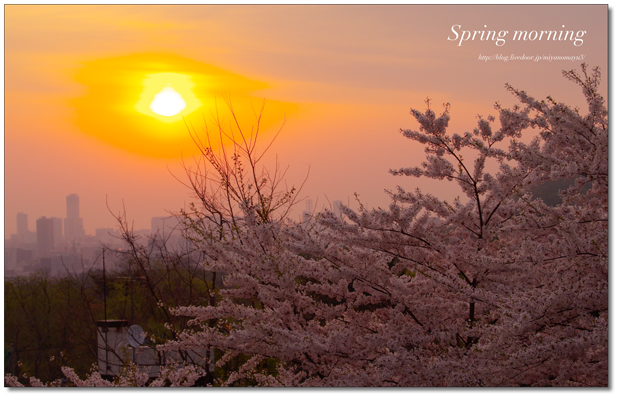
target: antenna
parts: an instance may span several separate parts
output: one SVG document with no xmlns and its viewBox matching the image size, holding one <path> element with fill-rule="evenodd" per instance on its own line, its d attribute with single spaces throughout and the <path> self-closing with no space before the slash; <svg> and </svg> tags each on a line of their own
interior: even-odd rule
<svg viewBox="0 0 620 399">
<path fill-rule="evenodd" d="M 107 307 L 106 288 L 106 284 L 105 263 L 105 248 L 103 248 L 102 251 L 103 274 L 103 289 L 104 309 L 104 319 L 107 323 Z"/>
<path fill-rule="evenodd" d="M 106 366 L 106 375 L 110 369 L 108 358 L 108 353 L 109 349 L 108 342 L 108 337 L 107 316 L 107 312 L 106 289 L 105 265 L 105 246 L 102 250 L 103 281 L 104 311 L 104 320 L 106 324 L 105 331 L 105 344 Z"/>
</svg>

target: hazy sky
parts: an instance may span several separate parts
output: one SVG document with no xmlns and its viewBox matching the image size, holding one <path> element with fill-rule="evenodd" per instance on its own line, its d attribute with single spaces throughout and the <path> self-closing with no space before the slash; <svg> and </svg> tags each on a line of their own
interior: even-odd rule
<svg viewBox="0 0 620 399">
<path fill-rule="evenodd" d="M 450 131 L 461 132 L 474 129 L 477 115 L 493 114 L 496 100 L 506 107 L 517 102 L 505 89 L 506 82 L 539 98 L 549 95 L 563 102 L 583 106 L 580 90 L 562 77 L 561 70 L 579 68 L 581 61 L 482 61 L 479 56 L 541 55 L 578 56 L 590 65 L 602 67 L 604 93 L 607 97 L 608 33 L 606 6 L 111 6 L 73 6 L 6 5 L 5 14 L 5 234 L 16 233 L 16 212 L 28 213 L 30 230 L 35 230 L 35 220 L 42 216 L 66 217 L 65 196 L 77 192 L 87 234 L 94 234 L 94 228 L 116 226 L 105 201 L 114 214 L 122 210 L 123 203 L 136 228 L 150 228 L 150 218 L 181 209 L 190 199 L 189 191 L 175 177 L 183 179 L 182 158 L 188 163 L 197 153 L 182 118 L 157 118 L 138 104 L 150 101 L 149 81 L 169 73 L 194 101 L 182 116 L 200 133 L 208 125 L 211 132 L 216 102 L 224 124 L 228 118 L 221 100 L 230 97 L 244 126 L 251 130 L 255 110 L 266 100 L 262 138 L 268 139 L 286 119 L 282 132 L 270 152 L 284 166 L 290 167 L 286 183 L 299 186 L 309 169 L 309 177 L 301 193 L 321 205 L 337 199 L 353 205 L 356 192 L 366 206 L 386 206 L 390 201 L 384 190 L 400 185 L 413 190 L 416 186 L 448 198 L 458 194 L 450 183 L 390 176 L 388 169 L 420 165 L 425 156 L 422 147 L 400 135 L 399 128 L 418 128 L 408 110 L 425 108 L 424 99 L 429 97 L 436 112 L 445 101 L 451 103 Z M 581 43 L 569 40 L 512 41 L 513 31 L 585 31 Z M 460 41 L 464 31 L 509 31 L 502 46 L 491 40 Z"/>
</svg>

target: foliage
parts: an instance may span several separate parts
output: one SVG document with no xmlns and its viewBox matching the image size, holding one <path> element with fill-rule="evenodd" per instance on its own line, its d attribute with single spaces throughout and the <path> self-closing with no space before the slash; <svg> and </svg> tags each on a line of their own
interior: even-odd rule
<svg viewBox="0 0 620 399">
<path fill-rule="evenodd" d="M 500 128 L 493 132 L 494 117 L 481 118 L 473 133 L 448 135 L 449 107 L 439 117 L 430 109 L 412 112 L 422 131 L 403 130 L 404 136 L 425 145 L 428 156 L 422 166 L 391 171 L 394 175 L 431 177 L 457 183 L 466 199 L 447 203 L 419 190 L 411 194 L 400 188 L 391 194 L 393 202 L 389 210 L 344 210 L 350 222 L 339 221 L 329 212 L 322 213 L 313 229 L 285 222 L 258 223 L 252 212 L 246 211 L 244 228 L 238 241 L 204 241 L 203 248 L 214 257 L 205 267 L 227 274 L 223 299 L 217 306 L 176 308 L 174 314 L 189 316 L 202 331 L 178 331 L 178 340 L 166 344 L 172 348 L 212 345 L 226 352 L 218 365 L 243 352 L 251 358 L 220 384 L 227 385 L 250 378 L 259 385 L 402 386 L 516 386 L 522 385 L 607 386 L 607 248 L 608 180 L 607 161 L 608 137 L 607 114 L 602 97 L 596 91 L 601 74 L 596 68 L 590 77 L 584 65 L 582 76 L 571 70 L 564 75 L 582 88 L 589 108 L 586 116 L 551 98 L 540 102 L 508 86 L 524 106 L 505 109 L 498 106 Z M 575 178 L 573 185 L 561 194 L 562 204 L 552 207 L 532 198 L 529 188 L 553 180 Z M 539 133 L 529 145 L 520 140 L 524 129 L 535 128 Z M 262 366 L 267 359 L 278 359 L 278 372 L 269 374 Z M 478 154 L 470 165 L 462 155 L 467 149 Z M 496 174 L 485 172 L 485 165 L 495 162 Z M 580 191 L 587 182 L 592 185 L 584 194 Z"/>
<path fill-rule="evenodd" d="M 4 314 L 5 318 L 4 329 L 5 348 L 11 348 L 10 364 L 5 364 L 7 371 L 14 367 L 15 375 L 32 374 L 44 381 L 50 381 L 62 377 L 60 366 L 69 365 L 80 373 L 85 373 L 96 360 L 96 327 L 91 318 L 88 303 L 93 300 L 93 291 L 88 286 L 83 293 L 70 279 L 53 279 L 43 274 L 34 274 L 30 276 L 5 280 Z"/>
<path fill-rule="evenodd" d="M 5 360 L 5 369 L 12 372 L 23 383 L 27 383 L 32 376 L 46 384 L 59 379 L 67 379 L 62 367 L 70 367 L 76 375 L 86 376 L 97 361 L 97 320 L 110 319 L 123 319 L 141 325 L 148 333 L 151 346 L 175 337 L 165 325 L 179 327 L 185 325 L 186 318 L 170 316 L 163 304 L 174 306 L 209 303 L 203 300 L 213 289 L 215 282 L 214 275 L 199 267 L 199 260 L 185 253 L 172 253 L 162 242 L 158 251 L 152 251 L 149 257 L 140 259 L 144 268 L 140 268 L 129 251 L 124 254 L 126 258 L 117 271 L 106 272 L 106 303 L 104 307 L 103 279 L 102 270 L 95 269 L 83 274 L 57 278 L 40 273 L 5 280 L 5 352 L 12 352 Z"/>
</svg>

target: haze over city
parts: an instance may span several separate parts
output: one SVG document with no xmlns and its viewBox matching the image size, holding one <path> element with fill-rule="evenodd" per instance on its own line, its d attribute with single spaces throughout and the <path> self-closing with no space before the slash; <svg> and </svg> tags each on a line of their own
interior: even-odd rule
<svg viewBox="0 0 620 399">
<path fill-rule="evenodd" d="M 264 146 L 282 128 L 264 164 L 273 168 L 276 154 L 282 167 L 289 166 L 287 185 L 299 187 L 308 175 L 300 198 L 309 197 L 318 211 L 337 200 L 355 207 L 355 192 L 366 206 L 386 206 L 390 201 L 384 190 L 400 185 L 412 190 L 420 181 L 388 175 L 388 169 L 419 165 L 425 156 L 421 148 L 401 136 L 399 128 L 418 128 L 408 109 L 424 109 L 427 96 L 436 112 L 448 101 L 451 105 L 450 131 L 461 132 L 475 128 L 476 115 L 493 114 L 495 100 L 506 106 L 516 101 L 504 88 L 506 82 L 539 98 L 549 95 L 567 102 L 580 97 L 579 90 L 565 82 L 560 70 L 579 67 L 580 61 L 526 62 L 480 61 L 480 54 L 531 54 L 586 55 L 585 63 L 606 67 L 607 48 L 598 44 L 607 37 L 605 16 L 582 19 L 582 6 L 569 6 L 556 10 L 543 6 L 453 6 L 440 8 L 442 23 L 438 23 L 436 6 L 185 6 L 32 6 L 10 5 L 5 7 L 5 238 L 17 233 L 17 213 L 28 214 L 28 229 L 35 231 L 35 222 L 40 216 L 66 218 L 66 196 L 78 194 L 85 235 L 94 235 L 97 228 L 117 228 L 114 216 L 124 211 L 136 229 L 150 229 L 151 218 L 180 210 L 191 200 L 190 191 L 178 181 L 185 181 L 184 168 L 199 153 L 187 130 L 215 132 L 214 119 L 231 123 L 224 100 L 229 99 L 246 130 L 256 125 L 255 115 L 266 100 L 259 144 Z M 453 42 L 455 23 L 463 30 L 568 29 L 587 31 L 580 47 L 569 41 L 508 41 L 500 48 L 491 41 Z M 186 90 L 186 107 L 176 118 L 157 117 L 148 108 L 149 82 L 162 77 L 177 83 L 177 91 Z M 424 180 L 425 189 L 449 199 L 459 193 L 442 190 L 439 182 Z M 299 219 L 306 204 L 302 201 L 291 215 Z"/>
</svg>

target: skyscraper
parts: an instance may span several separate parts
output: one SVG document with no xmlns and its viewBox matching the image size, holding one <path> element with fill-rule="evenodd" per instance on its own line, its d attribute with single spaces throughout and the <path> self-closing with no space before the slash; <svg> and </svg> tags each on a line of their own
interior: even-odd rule
<svg viewBox="0 0 620 399">
<path fill-rule="evenodd" d="M 44 217 L 42 217 L 36 220 L 37 247 L 38 253 L 38 257 L 49 256 L 51 252 L 54 248 L 54 224 L 52 219 Z"/>
<path fill-rule="evenodd" d="M 66 197 L 67 216 L 64 220 L 64 235 L 66 239 L 70 239 L 81 238 L 85 236 L 85 232 L 83 226 L 83 220 L 79 216 L 79 196 L 76 194 L 71 194 Z"/>
<path fill-rule="evenodd" d="M 80 218 L 79 213 L 79 196 L 76 194 L 71 194 L 66 197 L 66 201 L 67 217 L 69 219 L 78 219 Z"/>
<path fill-rule="evenodd" d="M 17 214 L 17 234 L 22 236 L 27 234 L 28 232 L 28 215 L 20 212 L 18 213 Z"/>
<path fill-rule="evenodd" d="M 52 219 L 54 228 L 54 245 L 57 246 L 62 243 L 63 235 L 63 222 L 62 218 L 54 217 L 49 218 Z"/>
</svg>

